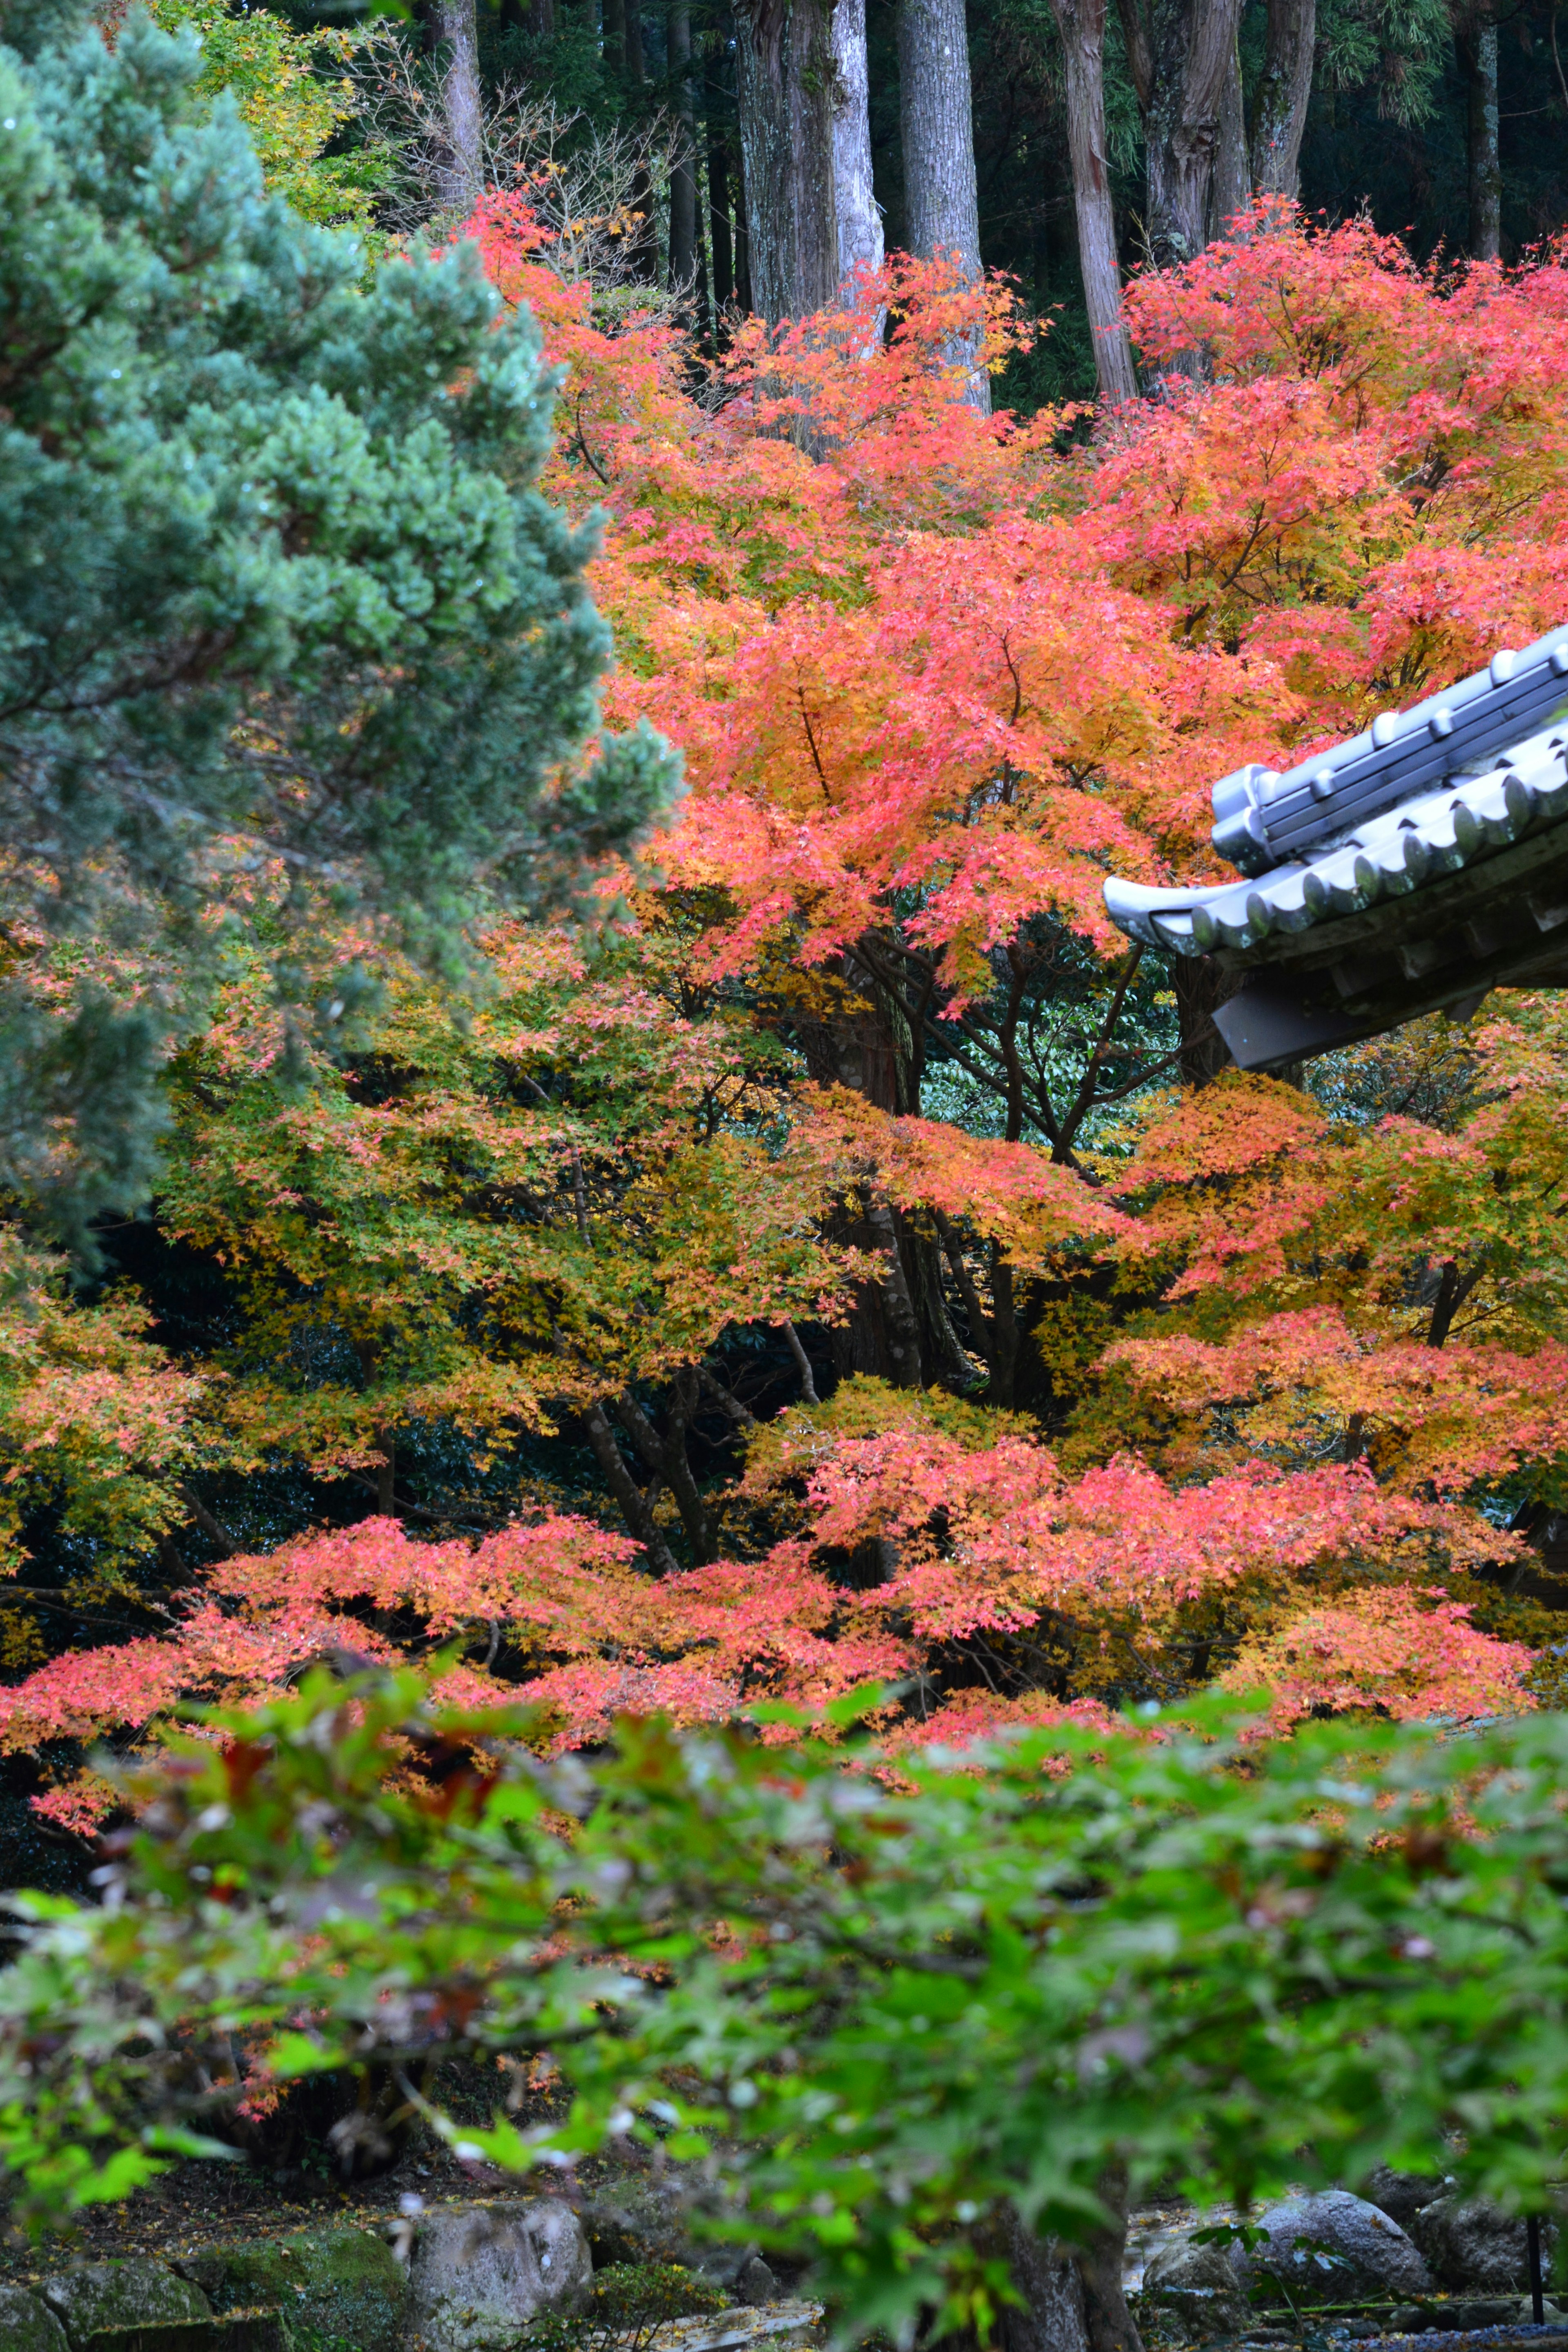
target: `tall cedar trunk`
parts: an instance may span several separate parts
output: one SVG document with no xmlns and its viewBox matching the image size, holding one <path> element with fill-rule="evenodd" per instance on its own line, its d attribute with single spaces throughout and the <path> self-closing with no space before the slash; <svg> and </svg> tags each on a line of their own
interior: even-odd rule
<svg viewBox="0 0 1568 2352">
<path fill-rule="evenodd" d="M 657 283 L 658 276 L 658 236 L 652 175 L 645 164 L 636 172 L 630 194 L 631 209 L 637 218 L 631 243 L 631 261 L 634 277 L 645 283 Z M 634 90 L 641 88 L 645 79 L 642 20 L 638 0 L 625 0 L 624 52 L 626 80 Z"/>
<path fill-rule="evenodd" d="M 751 263 L 751 240 L 748 215 L 743 152 L 738 142 L 734 155 L 735 198 L 734 208 L 734 299 L 739 309 L 745 314 L 755 315 Z"/>
<path fill-rule="evenodd" d="M 734 299 L 735 282 L 731 241 L 729 153 L 721 128 L 710 122 L 708 150 L 708 174 L 713 299 L 716 310 L 721 312 Z"/>
<path fill-rule="evenodd" d="M 555 31 L 554 0 L 531 0 L 528 21 L 530 32 L 536 40 L 546 41 L 553 39 Z"/>
<path fill-rule="evenodd" d="M 831 17 L 836 88 L 833 131 L 835 195 L 840 281 L 847 284 L 860 266 L 872 272 L 880 268 L 884 254 L 882 222 L 873 192 L 865 0 L 836 0 Z"/>
<path fill-rule="evenodd" d="M 694 146 L 693 164 L 696 247 L 696 312 L 702 346 L 710 355 L 715 348 L 714 336 L 715 321 L 710 299 L 710 271 L 706 216 L 696 151 Z"/>
<path fill-rule="evenodd" d="M 1207 239 L 1212 184 L 1219 138 L 1221 102 L 1235 50 L 1240 0 L 1120 0 L 1130 62 L 1144 124 L 1147 169 L 1147 235 L 1152 260 L 1160 268 L 1175 267 L 1203 250 Z"/>
<path fill-rule="evenodd" d="M 1253 193 L 1247 147 L 1244 96 L 1237 44 L 1233 42 L 1221 94 L 1217 142 L 1211 193 L 1210 239 L 1226 235 L 1232 221 L 1247 208 Z"/>
<path fill-rule="evenodd" d="M 838 284 L 837 237 L 834 192 L 833 80 L 829 0 L 748 0 L 736 9 L 737 82 L 752 307 L 771 325 L 813 313 L 831 303 Z"/>
<path fill-rule="evenodd" d="M 1064 56 L 1068 137 L 1081 275 L 1095 352 L 1100 395 L 1110 405 L 1119 405 L 1136 397 L 1136 382 L 1130 344 L 1121 312 L 1121 289 L 1113 210 L 1107 163 L 1103 65 L 1106 0 L 1052 0 Z"/>
<path fill-rule="evenodd" d="M 1468 176 L 1469 250 L 1474 259 L 1498 261 L 1501 253 L 1501 176 L 1500 157 L 1497 25 L 1490 16 L 1481 16 L 1473 24 L 1462 45 L 1468 90 Z"/>
<path fill-rule="evenodd" d="M 1316 0 L 1268 0 L 1264 63 L 1255 99 L 1251 150 L 1252 178 L 1258 193 L 1297 197 L 1300 184 L 1299 158 L 1311 89 L 1315 39 Z"/>
<path fill-rule="evenodd" d="M 441 74 L 441 99 L 447 149 L 440 174 L 440 192 L 443 203 L 454 211 L 469 212 L 484 190 L 483 115 L 479 68 L 475 0 L 431 0 L 427 28 L 438 57 Z"/>
<path fill-rule="evenodd" d="M 693 284 L 696 275 L 697 236 L 697 178 L 693 96 L 689 71 L 691 49 L 689 6 L 687 0 L 674 0 L 668 19 L 668 63 L 675 88 L 675 109 L 681 140 L 670 178 L 668 282 L 672 290 L 684 291 Z"/>
<path fill-rule="evenodd" d="M 624 74 L 626 67 L 626 0 L 602 0 L 601 29 L 603 60 L 607 70 L 616 77 Z"/>
<path fill-rule="evenodd" d="M 957 257 L 967 277 L 978 278 L 981 269 L 971 85 L 964 0 L 899 0 L 899 35 L 901 138 L 904 171 L 906 229 L 911 251 L 924 258 L 940 251 Z M 967 398 L 983 414 L 990 414 L 990 384 L 983 370 L 971 366 Z"/>
</svg>

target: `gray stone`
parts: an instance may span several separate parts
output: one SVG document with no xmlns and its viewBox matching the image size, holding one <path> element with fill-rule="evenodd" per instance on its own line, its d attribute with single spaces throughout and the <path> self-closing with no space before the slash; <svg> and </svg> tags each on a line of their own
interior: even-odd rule
<svg viewBox="0 0 1568 2352">
<path fill-rule="evenodd" d="M 732 2296 L 737 2305 L 769 2301 L 778 2289 L 769 2271 L 770 2293 L 752 2295 L 741 2292 L 741 2281 L 760 2253 L 756 2242 L 728 2242 L 706 2240 L 693 2233 L 693 2217 L 722 2212 L 722 2200 L 709 2183 L 696 2183 L 678 2172 L 650 2177 L 633 2176 L 584 2200 L 578 2208 L 596 2269 L 615 2264 L 672 2264 L 690 2270 Z"/>
<path fill-rule="evenodd" d="M 1466 2198 L 1451 2190 L 1429 2204 L 1415 2216 L 1410 2231 L 1437 2282 L 1451 2290 L 1499 2294 L 1517 2293 L 1529 2288 L 1526 2221 L 1483 2199 Z M 1542 2275 L 1549 2274 L 1557 2231 L 1554 2225 L 1543 2220 L 1541 2229 Z"/>
<path fill-rule="evenodd" d="M 773 2271 L 760 2256 L 753 2253 L 738 2273 L 733 2284 L 737 2305 L 748 2307 L 758 2307 L 770 2304 L 779 2297 L 779 2284 Z"/>
<path fill-rule="evenodd" d="M 68 2340 L 59 2321 L 47 2306 L 28 2292 L 12 2285 L 0 2284 L 0 2345 L 7 2352 L 67 2352 Z"/>
<path fill-rule="evenodd" d="M 182 2259 L 180 2272 L 200 2288 L 217 2315 L 268 2306 L 281 2311 L 290 2336 L 315 2335 L 353 2344 L 358 2352 L 399 2352 L 403 2338 L 408 2279 L 385 2240 L 374 2231 L 354 2227 L 297 2231 L 275 2239 L 257 2238 L 247 2243 L 205 2247 Z"/>
<path fill-rule="evenodd" d="M 817 2352 L 824 2340 L 824 2306 L 803 2299 L 785 2299 L 756 2309 L 737 2307 L 722 2313 L 694 2315 L 665 2323 L 652 2330 L 648 2352 Z"/>
<path fill-rule="evenodd" d="M 1316 2303 L 1334 2304 L 1394 2295 L 1417 2295 L 1429 2291 L 1431 2281 L 1419 2251 L 1398 2224 L 1377 2207 L 1342 2189 L 1288 2199 L 1260 2213 L 1257 2221 L 1269 2242 L 1249 2253 L 1237 2244 L 1230 2249 L 1230 2262 L 1238 2278 L 1249 2287 L 1255 2280 L 1265 2293 L 1278 2294 L 1271 2282 L 1281 2279 L 1292 2295 Z M 1296 2240 L 1308 2240 L 1329 2250 L 1328 2253 L 1296 2251 Z"/>
<path fill-rule="evenodd" d="M 1366 2200 L 1398 2223 L 1409 2234 L 1413 2216 L 1443 2195 L 1447 2183 L 1443 2176 L 1398 2171 L 1385 2166 L 1378 2166 L 1367 2179 L 1363 2190 Z"/>
<path fill-rule="evenodd" d="M 1152 2300 L 1184 2315 L 1200 2338 L 1239 2332 L 1246 2321 L 1247 2296 L 1226 2251 L 1218 2245 L 1195 2245 L 1188 2239 L 1176 2239 L 1158 2247 L 1143 2268 L 1142 2293 Z"/>
<path fill-rule="evenodd" d="M 75 2352 L 92 2334 L 211 2319 L 211 2306 L 198 2288 L 163 2264 L 149 2259 L 132 2258 L 89 2264 L 56 2274 L 42 2283 L 40 2296 L 61 2323 Z"/>
<path fill-rule="evenodd" d="M 577 2215 L 563 2200 L 539 2200 L 434 2210 L 421 2221 L 415 2242 L 409 2280 L 408 2332 L 431 2352 L 489 2352 L 516 2342 L 535 2313 L 547 2309 L 574 2311 L 585 2300 L 593 2269 L 588 2242 Z"/>
</svg>

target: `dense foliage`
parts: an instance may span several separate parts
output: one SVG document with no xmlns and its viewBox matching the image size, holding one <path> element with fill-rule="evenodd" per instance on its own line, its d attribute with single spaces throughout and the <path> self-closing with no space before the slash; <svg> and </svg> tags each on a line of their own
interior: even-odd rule
<svg viewBox="0 0 1568 2352">
<path fill-rule="evenodd" d="M 348 1039 L 303 1038 L 280 1064 L 263 946 L 226 949 L 213 1023 L 173 1063 L 153 1294 L 192 1338 L 161 1352 L 130 1289 L 18 1305 L 11 1329 L 13 1558 L 52 1545 L 62 1603 L 104 1612 L 52 1658 L 18 1609 L 0 1737 L 46 1762 L 45 1817 L 85 1829 L 109 1800 L 74 1743 L 152 1727 L 181 1696 L 267 1690 L 325 1644 L 387 1659 L 459 1636 L 472 1697 L 548 1701 L 563 1740 L 599 1736 L 619 1706 L 661 1704 L 689 1721 L 771 1696 L 817 1704 L 869 1678 L 907 1677 L 906 1710 L 971 1726 L 1267 1679 L 1282 1725 L 1320 1707 L 1373 1704 L 1397 1716 L 1507 1712 L 1558 1687 L 1551 1614 L 1505 1586 L 1562 1498 L 1563 1022 L 1551 998 L 1519 999 L 1329 1063 L 1310 1090 L 1231 1075 L 1202 1086 L 1207 1013 L 1106 931 L 1100 875 L 1202 868 L 1204 788 L 1215 769 L 1350 727 L 1553 617 L 1563 460 L 1563 274 L 1555 263 L 1447 289 L 1360 227 L 1317 237 L 1279 214 L 1133 301 L 1146 350 L 1204 334 L 1220 372 L 1092 444 L 973 415 L 943 356 L 968 319 L 1001 351 L 1018 331 L 1005 299 L 904 262 L 768 358 L 744 335 L 699 401 L 679 336 L 656 318 L 605 331 L 520 206 L 493 199 L 475 227 L 503 298 L 530 304 L 566 378 L 545 486 L 559 507 L 611 506 L 593 591 L 621 637 L 611 709 L 682 743 L 690 792 L 650 883 L 596 936 L 519 923 L 489 931 L 489 992 L 463 1020 L 409 961 Z M 361 941 L 322 914 L 324 968 L 352 970 Z"/>
<path fill-rule="evenodd" d="M 1182 270 L 1137 281 L 1127 314 L 1154 394 L 1114 414 L 978 415 L 970 368 L 1019 365 L 1038 338 L 1010 291 L 942 258 L 861 272 L 850 300 L 775 331 L 736 320 L 718 357 L 662 303 L 595 287 L 518 192 L 486 195 L 450 247 L 374 258 L 322 224 L 369 213 L 374 165 L 331 154 L 340 44 L 168 4 L 58 47 L 9 23 L 1 259 L 12 297 L 6 742 L 10 1160 L 2 1271 L 0 1739 L 38 1830 L 77 1858 L 108 1823 L 100 1902 L 19 1897 L 19 1958 L 0 1978 L 0 2149 L 41 2222 L 263 2116 L 298 2075 L 356 2076 L 333 2130 L 344 2165 L 380 2162 L 431 2098 L 442 2055 L 495 2064 L 510 2114 L 467 2142 L 520 2167 L 640 2131 L 687 2155 L 721 2131 L 752 2229 L 815 2256 L 857 2325 L 985 2321 L 1005 2271 L 986 2232 L 1002 2211 L 1081 2238 L 1118 2171 L 1254 2193 L 1310 2165 L 1344 2179 L 1461 2127 L 1475 2184 L 1532 2201 L 1560 2169 L 1563 1717 L 1546 1535 L 1563 1506 L 1564 1013 L 1519 994 L 1275 1082 L 1224 1071 L 1204 972 L 1129 950 L 1104 919 L 1102 875 L 1201 875 L 1214 774 L 1302 752 L 1560 620 L 1568 420 L 1568 273 L 1557 254 L 1446 275 L 1362 223 L 1321 232 L 1270 200 Z M 567 2120 L 514 2120 L 558 2076 Z M 1445 1744 L 1430 1719 L 1509 1723 Z"/>
<path fill-rule="evenodd" d="M 1241 1758 L 1215 1714 L 1194 1739 L 1146 1718 L 1142 1736 L 1032 1733 L 982 1754 L 906 1753 L 891 1776 L 872 1750 L 763 1747 L 731 1733 L 629 1726 L 593 1765 L 540 1766 L 527 1750 L 533 1726 L 450 1713 L 412 1676 L 344 1686 L 320 1674 L 296 1696 L 214 1727 L 139 1785 L 140 1826 L 117 1841 L 107 1904 L 84 1909 L 27 1897 L 25 1954 L 0 1981 L 0 2141 L 41 2214 L 124 2189 L 171 2153 L 301 2074 L 352 2071 L 334 2141 L 349 2156 L 425 2115 L 447 2137 L 507 2165 L 559 2164 L 628 2133 L 689 2158 L 721 2134 L 721 2163 L 743 2201 L 730 2227 L 812 2254 L 849 2324 L 902 2326 L 923 2303 L 959 2321 L 992 2308 L 1005 2270 L 986 2256 L 984 2221 L 1008 2201 L 1041 2231 L 1092 2231 L 1106 2174 L 1125 2165 L 1133 2189 L 1176 2174 L 1247 2197 L 1303 2172 L 1353 2179 L 1462 2126 L 1468 2180 L 1530 2205 L 1557 2171 L 1564 2083 L 1563 1719 L 1548 1717 L 1445 1746 L 1424 1735 L 1322 1726 Z M 458 2126 L 430 2103 L 431 2069 L 457 2052 L 500 2070 L 493 2126 Z M 543 2120 L 510 2119 L 552 2076 L 570 2092 Z M 242 2084 L 238 2053 L 266 2044 L 267 2064 Z"/>
</svg>

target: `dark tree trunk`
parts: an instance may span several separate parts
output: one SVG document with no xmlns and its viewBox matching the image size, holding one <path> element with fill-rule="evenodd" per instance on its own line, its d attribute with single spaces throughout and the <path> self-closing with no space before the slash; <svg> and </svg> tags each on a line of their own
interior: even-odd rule
<svg viewBox="0 0 1568 2352">
<path fill-rule="evenodd" d="M 929 259 L 940 251 L 957 257 L 967 278 L 977 278 L 981 272 L 971 85 L 964 0 L 900 0 L 899 30 L 901 137 L 904 170 L 906 232 L 911 252 Z M 980 367 L 971 367 L 968 398 L 984 415 L 990 411 L 990 381 Z"/>
<path fill-rule="evenodd" d="M 1170 973 L 1177 1007 L 1181 1043 L 1179 1066 L 1183 1083 L 1196 1088 L 1208 1083 L 1232 1064 L 1229 1051 L 1213 1021 L 1214 1013 L 1232 993 L 1234 985 L 1205 958 L 1172 957 Z"/>
<path fill-rule="evenodd" d="M 1117 406 L 1135 397 L 1137 389 L 1131 348 L 1121 313 L 1121 288 L 1113 210 L 1107 163 L 1103 64 L 1106 0 L 1052 0 L 1064 57 L 1068 138 L 1081 275 L 1095 353 L 1100 395 L 1109 405 Z"/>
<path fill-rule="evenodd" d="M 658 282 L 658 238 L 653 180 L 646 165 L 637 171 L 631 192 L 631 208 L 637 217 L 631 246 L 631 261 L 634 277 L 647 284 Z M 645 80 L 642 17 L 635 0 L 625 0 L 624 41 L 626 80 L 634 90 L 641 88 Z"/>
<path fill-rule="evenodd" d="M 874 197 L 868 108 L 868 79 L 865 0 L 836 0 L 831 19 L 836 83 L 834 121 L 835 197 L 840 281 L 848 284 L 859 266 L 874 272 L 883 263 L 884 247 L 881 216 Z"/>
<path fill-rule="evenodd" d="M 1468 240 L 1471 256 L 1479 261 L 1496 261 L 1501 258 L 1501 186 L 1498 76 L 1498 33 L 1495 20 L 1486 15 L 1474 21 L 1461 45 L 1467 84 Z"/>
<path fill-rule="evenodd" d="M 668 268 L 668 284 L 672 290 L 684 291 L 691 287 L 696 278 L 697 231 L 697 178 L 693 96 L 689 72 L 691 49 L 689 0 L 675 0 L 668 12 L 668 58 L 681 144 L 671 172 Z"/>
<path fill-rule="evenodd" d="M 963 1306 L 970 1347 L 983 1358 L 987 1374 L 986 1402 L 1008 1410 L 1015 1401 L 1018 1341 L 1012 1269 L 994 1240 L 989 1244 L 991 1304 L 988 1310 L 965 1257 L 960 1234 L 942 1213 L 935 1212 L 935 1221 L 941 1242 Z"/>
<path fill-rule="evenodd" d="M 483 111 L 479 67 L 475 0 L 430 0 L 427 27 L 439 64 L 442 110 L 447 148 L 440 176 L 442 203 L 454 212 L 469 213 L 484 190 Z"/>
<path fill-rule="evenodd" d="M 376 1468 L 376 1507 L 378 1515 L 390 1517 L 395 1514 L 395 1475 L 396 1455 L 395 1436 L 390 1429 L 382 1428 L 375 1431 L 375 1441 L 383 1457 Z"/>
<path fill-rule="evenodd" d="M 715 321 L 710 297 L 711 279 L 706 215 L 697 163 L 694 153 L 693 172 L 694 181 L 696 249 L 696 313 L 703 349 L 711 354 L 715 349 Z"/>
<path fill-rule="evenodd" d="M 735 279 L 731 241 L 729 154 L 721 129 L 710 124 L 709 134 L 708 161 L 709 204 L 713 297 L 716 310 L 721 311 L 735 297 Z"/>
<path fill-rule="evenodd" d="M 978 2235 L 977 2250 L 988 2258 L 1005 2262 L 1011 2285 L 1020 2300 L 1001 2305 L 992 2340 L 996 2352 L 1090 2352 L 1079 2273 L 1068 2252 L 1057 2242 L 1039 2238 L 1009 2205 L 990 2217 Z"/>
<path fill-rule="evenodd" d="M 1077 2249 L 1076 2261 L 1082 2284 L 1086 2329 L 1089 2352 L 1143 2352 L 1140 2336 L 1126 2303 L 1121 2283 L 1127 2235 L 1127 2175 L 1124 2166 L 1110 2168 L 1097 2183 L 1098 2192 L 1111 2219 Z"/>
<path fill-rule="evenodd" d="M 633 1539 L 641 1544 L 653 1569 L 659 1574 L 675 1573 L 678 1564 L 655 1520 L 653 1507 L 657 1486 L 645 1492 L 633 1477 L 604 1406 L 595 1402 L 583 1416 L 592 1450 Z"/>
<path fill-rule="evenodd" d="M 751 303 L 770 325 L 809 315 L 832 302 L 838 282 L 837 233 L 834 194 L 833 68 L 829 0 L 748 0 L 736 10 L 737 78 Z"/>
<path fill-rule="evenodd" d="M 602 0 L 601 28 L 603 59 L 607 71 L 618 78 L 625 74 L 626 60 L 626 0 Z"/>
<path fill-rule="evenodd" d="M 555 17 L 554 0 L 531 0 L 528 21 L 530 32 L 536 40 L 546 41 L 553 39 L 555 32 Z"/>
<path fill-rule="evenodd" d="M 1130 64 L 1144 124 L 1147 167 L 1147 233 L 1152 260 L 1161 268 L 1177 266 L 1202 251 L 1207 240 L 1213 175 L 1219 142 L 1221 103 L 1236 46 L 1238 0 L 1120 0 Z"/>
<path fill-rule="evenodd" d="M 1315 39 L 1316 0 L 1268 0 L 1264 64 L 1254 103 L 1251 156 L 1252 181 L 1258 194 L 1298 196 L 1300 152 L 1311 90 Z"/>
</svg>

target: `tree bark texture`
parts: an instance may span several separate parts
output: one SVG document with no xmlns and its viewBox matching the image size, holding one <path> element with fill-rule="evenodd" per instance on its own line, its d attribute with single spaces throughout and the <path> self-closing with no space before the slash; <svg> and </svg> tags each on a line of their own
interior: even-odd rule
<svg viewBox="0 0 1568 2352">
<path fill-rule="evenodd" d="M 978 278 L 981 269 L 971 85 L 964 0 L 899 0 L 899 35 L 901 139 L 904 168 L 906 228 L 911 252 L 931 258 L 939 251 L 956 256 L 967 278 Z M 990 410 L 990 381 L 978 367 L 971 367 L 968 398 L 984 415 Z"/>
<path fill-rule="evenodd" d="M 454 211 L 470 212 L 483 191 L 484 160 L 483 113 L 479 66 L 475 0 L 433 0 L 427 26 L 440 61 L 442 107 L 447 151 L 441 175 L 442 201 Z"/>
<path fill-rule="evenodd" d="M 1468 175 L 1469 249 L 1474 259 L 1498 261 L 1501 254 L 1501 187 L 1498 72 L 1498 32 L 1495 19 L 1483 16 L 1476 20 L 1461 45 L 1468 88 Z"/>
<path fill-rule="evenodd" d="M 697 273 L 697 158 L 693 96 L 690 76 L 691 42 L 689 0 L 673 0 L 668 17 L 668 64 L 675 89 L 675 110 L 680 132 L 680 146 L 671 171 L 668 256 L 668 285 L 673 291 L 685 291 L 692 286 Z"/>
<path fill-rule="evenodd" d="M 743 152 L 738 146 L 734 157 L 735 186 L 734 230 L 734 299 L 739 309 L 747 315 L 754 314 L 751 262 L 751 241 L 748 219 Z"/>
<path fill-rule="evenodd" d="M 1264 64 L 1255 98 L 1250 170 L 1256 193 L 1297 197 L 1300 186 L 1300 154 L 1311 89 L 1315 42 L 1316 0 L 1268 0 Z"/>
<path fill-rule="evenodd" d="M 977 2250 L 989 2258 L 1005 2261 L 1019 2302 L 1001 2306 L 992 2338 L 996 2352 L 1091 2352 L 1079 2270 L 1068 2252 L 1057 2242 L 1039 2238 L 1009 2204 L 990 2217 L 977 2235 Z"/>
<path fill-rule="evenodd" d="M 1237 45 L 1233 44 L 1221 94 L 1215 168 L 1211 190 L 1210 240 L 1225 235 L 1233 220 L 1249 206 L 1253 190 L 1247 146 L 1244 95 Z"/>
<path fill-rule="evenodd" d="M 605 67 L 614 76 L 624 74 L 626 68 L 626 0 L 602 0 L 601 26 L 602 57 Z"/>
<path fill-rule="evenodd" d="M 1207 239 L 1211 188 L 1219 141 L 1221 102 L 1236 45 L 1240 0 L 1120 0 L 1130 64 L 1144 122 L 1147 165 L 1147 215 L 1145 226 L 1151 257 L 1160 268 L 1178 266 L 1202 250 Z"/>
<path fill-rule="evenodd" d="M 1096 2231 L 1076 2250 L 1076 2262 L 1082 2287 L 1085 2324 L 1089 2352 L 1143 2352 L 1139 2333 L 1126 2303 L 1121 2283 L 1126 2243 L 1128 2180 L 1125 2167 L 1110 2168 L 1097 2183 L 1098 2192 L 1110 2217 L 1106 2226 Z"/>
<path fill-rule="evenodd" d="M 736 11 L 737 79 L 752 303 L 770 326 L 810 314 L 831 303 L 838 285 L 838 247 L 834 191 L 833 62 L 829 0 L 750 0 Z"/>
<path fill-rule="evenodd" d="M 837 0 L 832 12 L 832 41 L 835 75 L 833 130 L 835 199 L 840 284 L 851 282 L 858 267 L 874 271 L 880 268 L 884 255 L 882 219 L 874 197 L 868 107 L 868 71 L 866 34 L 866 0 Z"/>
<path fill-rule="evenodd" d="M 1106 156 L 1104 80 L 1105 0 L 1052 0 L 1064 58 L 1069 151 L 1081 274 L 1095 354 L 1100 395 L 1110 406 L 1134 399 L 1137 388 L 1130 342 L 1121 316 L 1121 289 L 1113 208 Z"/>
</svg>

